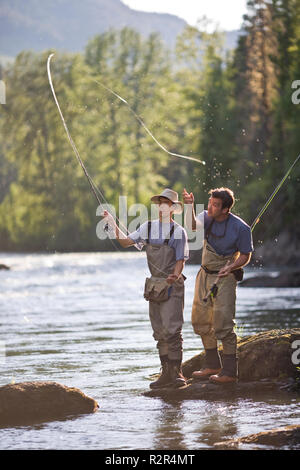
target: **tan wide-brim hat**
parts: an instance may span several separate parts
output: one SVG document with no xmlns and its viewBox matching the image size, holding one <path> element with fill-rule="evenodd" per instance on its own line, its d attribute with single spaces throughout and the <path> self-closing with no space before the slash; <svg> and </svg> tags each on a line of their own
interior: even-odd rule
<svg viewBox="0 0 300 470">
<path fill-rule="evenodd" d="M 183 205 L 181 201 L 178 200 L 178 193 L 172 190 L 167 188 L 162 193 L 158 195 L 154 195 L 151 199 L 154 203 L 159 204 L 159 199 L 160 197 L 164 197 L 168 199 L 172 202 L 175 207 L 174 208 L 174 213 L 178 214 L 182 213 L 183 209 Z"/>
</svg>

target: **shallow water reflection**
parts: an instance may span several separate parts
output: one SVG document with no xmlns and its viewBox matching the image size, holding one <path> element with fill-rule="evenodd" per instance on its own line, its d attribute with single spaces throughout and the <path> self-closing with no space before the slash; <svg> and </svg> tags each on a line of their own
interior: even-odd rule
<svg viewBox="0 0 300 470">
<path fill-rule="evenodd" d="M 36 255 L 2 254 L 1 262 L 12 267 L 11 271 L 0 271 L 0 332 L 6 355 L 0 358 L 1 384 L 33 380 L 51 380 L 79 388 L 99 402 L 100 410 L 94 414 L 32 426 L 0 430 L 1 449 L 183 449 L 194 450 L 211 448 L 215 442 L 289 424 L 296 424 L 299 420 L 299 403 L 292 397 L 257 396 L 242 400 L 223 401 L 189 400 L 179 403 L 146 397 L 141 394 L 148 389 L 151 375 L 159 370 L 159 362 L 148 318 L 148 306 L 142 295 L 147 268 L 144 254 L 139 253 L 75 254 Z M 243 336 L 267 329 L 300 327 L 300 289 L 280 289 L 238 288 L 237 309 L 237 333 Z M 190 316 L 197 266 L 186 266 L 186 280 L 184 340 L 184 361 L 198 353 L 201 348 L 201 341 L 192 331 Z"/>
</svg>

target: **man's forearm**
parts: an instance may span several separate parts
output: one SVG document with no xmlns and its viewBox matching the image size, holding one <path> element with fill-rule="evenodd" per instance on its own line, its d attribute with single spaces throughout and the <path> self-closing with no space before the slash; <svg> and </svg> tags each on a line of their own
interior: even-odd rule
<svg viewBox="0 0 300 470">
<path fill-rule="evenodd" d="M 179 277 L 183 270 L 185 262 L 184 260 L 178 260 L 175 265 L 173 273 L 175 275 L 178 277 Z"/>
<path fill-rule="evenodd" d="M 185 207 L 187 207 L 185 217 L 185 224 L 189 231 L 190 230 L 195 231 L 196 229 L 196 218 L 194 208 L 192 204 L 186 204 Z"/>
<path fill-rule="evenodd" d="M 126 248 L 134 244 L 134 241 L 123 232 L 121 231 L 117 225 L 115 225 L 114 228 L 115 235 L 117 240 L 122 247 L 125 248 Z"/>
</svg>

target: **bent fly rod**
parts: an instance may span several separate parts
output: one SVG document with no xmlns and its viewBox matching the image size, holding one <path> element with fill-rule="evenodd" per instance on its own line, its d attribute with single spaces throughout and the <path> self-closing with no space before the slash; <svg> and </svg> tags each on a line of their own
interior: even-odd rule
<svg viewBox="0 0 300 470">
<path fill-rule="evenodd" d="M 257 224 L 260 220 L 261 217 L 267 209 L 270 204 L 276 195 L 287 178 L 296 164 L 300 158 L 300 154 L 299 154 L 284 176 L 271 195 L 267 201 L 254 220 L 250 227 L 252 232 Z"/>
<path fill-rule="evenodd" d="M 270 196 L 267 201 L 258 214 L 254 220 L 250 227 L 252 233 L 260 219 L 262 215 L 263 215 L 282 186 L 290 174 L 292 170 L 300 158 L 300 154 L 299 154 L 282 179 L 276 187 L 273 192 Z M 220 279 L 219 275 L 216 280 L 213 284 L 205 298 L 202 300 L 206 303 L 209 297 L 213 298 L 216 297 L 218 290 L 218 283 Z"/>
<path fill-rule="evenodd" d="M 56 95 L 52 81 L 50 68 L 50 64 L 51 60 L 55 53 L 49 55 L 47 62 L 47 68 L 48 78 L 51 90 L 57 107 L 63 124 L 65 130 L 69 141 L 77 159 L 87 179 L 91 189 L 99 205 L 102 206 L 102 204 L 97 192 L 98 191 L 101 195 L 104 201 L 106 202 L 104 197 L 99 188 L 97 188 L 89 174 L 82 160 L 75 144 L 71 136 L 62 112 Z"/>
<path fill-rule="evenodd" d="M 65 130 L 69 141 L 71 145 L 77 159 L 90 185 L 92 191 L 99 205 L 102 205 L 99 196 L 98 198 L 97 189 L 100 193 L 100 191 L 95 185 L 86 168 L 82 160 L 75 144 L 71 136 L 69 131 L 65 120 L 60 107 L 54 88 L 52 81 L 50 67 L 51 58 L 55 55 L 53 53 L 49 55 L 47 62 L 47 68 L 48 78 L 51 90 L 57 107 L 63 124 Z M 102 196 L 105 201 L 103 194 Z"/>
<path fill-rule="evenodd" d="M 52 58 L 54 55 L 53 53 L 49 55 L 47 62 L 47 68 L 48 78 L 53 97 L 60 115 L 63 125 L 69 141 L 77 159 L 87 179 L 91 189 L 99 205 L 102 207 L 102 203 L 97 193 L 99 193 L 103 201 L 108 205 L 108 204 L 103 194 L 99 188 L 98 188 L 89 174 L 82 160 L 75 144 L 71 136 L 65 120 L 58 101 L 54 88 L 51 76 L 50 63 Z M 108 223 L 103 230 L 108 231 Z M 136 244 L 134 245 L 140 252 L 140 247 Z"/>
</svg>

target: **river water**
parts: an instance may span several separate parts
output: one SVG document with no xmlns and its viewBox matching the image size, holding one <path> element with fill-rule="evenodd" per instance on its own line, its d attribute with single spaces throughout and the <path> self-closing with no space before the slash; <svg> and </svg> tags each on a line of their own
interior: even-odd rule
<svg viewBox="0 0 300 470">
<path fill-rule="evenodd" d="M 143 298 L 143 283 L 148 272 L 144 253 L 115 253 L 27 254 L 0 254 L 0 262 L 11 266 L 11 271 L 0 271 L 0 346 L 0 385 L 26 381 L 49 380 L 80 388 L 83 392 L 97 400 L 100 407 L 97 413 L 37 425 L 0 429 L 0 449 L 104 449 L 108 450 L 159 449 L 185 450 L 212 449 L 215 442 L 299 422 L 299 399 L 287 396 L 279 398 L 271 395 L 258 398 L 223 400 L 187 400 L 178 403 L 142 396 L 149 388 L 150 376 L 159 371 L 159 361 L 148 317 L 148 304 Z M 300 289 L 294 288 L 237 288 L 237 332 L 241 336 L 275 328 L 300 327 Z M 184 361 L 201 351 L 201 341 L 193 332 L 190 320 L 194 283 L 198 267 L 189 265 L 185 267 L 186 283 L 184 338 Z"/>
</svg>

